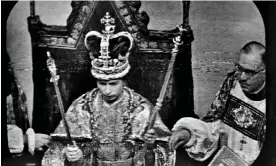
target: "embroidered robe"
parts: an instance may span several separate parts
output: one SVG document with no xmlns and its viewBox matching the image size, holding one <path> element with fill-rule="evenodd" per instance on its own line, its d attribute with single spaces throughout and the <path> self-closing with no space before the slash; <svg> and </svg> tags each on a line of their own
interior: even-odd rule
<svg viewBox="0 0 276 166">
<path fill-rule="evenodd" d="M 49 166 L 68 165 L 73 164 L 77 165 L 102 166 L 119 166 L 144 165 L 144 159 L 146 151 L 142 136 L 145 132 L 151 111 L 153 106 L 145 98 L 126 87 L 124 89 L 122 97 L 117 101 L 110 105 L 104 102 L 102 98 L 102 95 L 98 89 L 95 89 L 86 93 L 74 101 L 66 113 L 66 117 L 70 130 L 71 135 L 76 141 L 85 156 L 75 163 L 69 163 L 64 155 L 62 151 L 66 144 L 66 133 L 62 120 L 60 123 L 53 134 L 52 133 L 53 140 L 49 148 L 45 153 L 42 163 L 43 166 Z M 156 166 L 172 165 L 174 162 L 174 154 L 168 151 L 168 140 L 171 133 L 163 123 L 159 115 L 158 115 L 155 122 L 154 127 L 157 139 L 156 142 L 157 144 L 155 150 L 155 162 Z M 54 138 L 60 138 L 59 140 Z"/>
</svg>

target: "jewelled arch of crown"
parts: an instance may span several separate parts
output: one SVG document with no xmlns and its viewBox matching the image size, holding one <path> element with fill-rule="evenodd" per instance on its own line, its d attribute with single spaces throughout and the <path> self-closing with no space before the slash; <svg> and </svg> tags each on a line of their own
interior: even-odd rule
<svg viewBox="0 0 276 166">
<path fill-rule="evenodd" d="M 102 29 L 102 34 L 96 31 L 91 31 L 86 34 L 84 41 L 85 45 L 88 50 L 90 50 L 90 48 L 88 44 L 88 38 L 92 36 L 94 36 L 101 39 L 100 46 L 100 56 L 96 57 L 92 56 L 91 60 L 92 59 L 91 63 L 92 67 L 91 72 L 94 77 L 98 79 L 108 80 L 121 78 L 126 75 L 129 71 L 130 69 L 129 60 L 128 60 L 130 52 L 133 47 L 134 40 L 130 33 L 124 31 L 114 34 L 115 28 L 115 19 L 111 17 L 109 12 L 106 12 L 106 15 L 101 19 L 101 23 L 105 25 L 105 27 L 103 31 Z M 109 43 L 111 39 L 115 39 L 121 37 L 124 36 L 130 40 L 130 45 L 126 54 L 124 55 L 119 54 L 117 58 L 112 58 L 109 54 Z"/>
</svg>

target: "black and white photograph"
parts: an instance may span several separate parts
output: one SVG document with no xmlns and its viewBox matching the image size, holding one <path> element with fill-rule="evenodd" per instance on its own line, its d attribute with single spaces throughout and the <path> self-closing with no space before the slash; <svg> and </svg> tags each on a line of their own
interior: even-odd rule
<svg viewBox="0 0 276 166">
<path fill-rule="evenodd" d="M 108 0 L 27 1 L 1 1 L 1 140 L 1 165 L 6 166 L 260 166 L 276 166 L 275 126 L 276 122 L 276 37 L 276 1 L 192 1 Z"/>
</svg>

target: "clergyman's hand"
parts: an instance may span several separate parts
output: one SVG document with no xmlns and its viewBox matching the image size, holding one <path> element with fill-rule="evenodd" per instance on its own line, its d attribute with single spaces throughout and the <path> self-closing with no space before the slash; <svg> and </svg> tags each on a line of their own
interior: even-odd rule
<svg viewBox="0 0 276 166">
<path fill-rule="evenodd" d="M 185 129 L 180 129 L 182 130 L 178 130 L 173 132 L 169 142 L 169 146 L 171 150 L 175 150 L 180 146 L 182 146 L 186 144 L 189 140 L 191 136 L 191 135 L 190 131 L 189 131 Z"/>
</svg>

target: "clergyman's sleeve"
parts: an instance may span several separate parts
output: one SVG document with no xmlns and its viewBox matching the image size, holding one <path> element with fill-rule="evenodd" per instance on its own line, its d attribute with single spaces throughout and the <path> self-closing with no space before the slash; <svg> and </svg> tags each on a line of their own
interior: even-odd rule
<svg viewBox="0 0 276 166">
<path fill-rule="evenodd" d="M 207 159 L 217 150 L 219 142 L 219 128 L 220 120 L 210 123 L 205 122 L 201 120 L 193 118 L 186 117 L 181 119 L 174 125 L 174 126 L 172 130 L 175 131 L 186 129 L 190 131 L 191 135 L 190 139 L 184 146 L 189 156 L 194 159 L 200 161 L 204 161 Z"/>
</svg>

